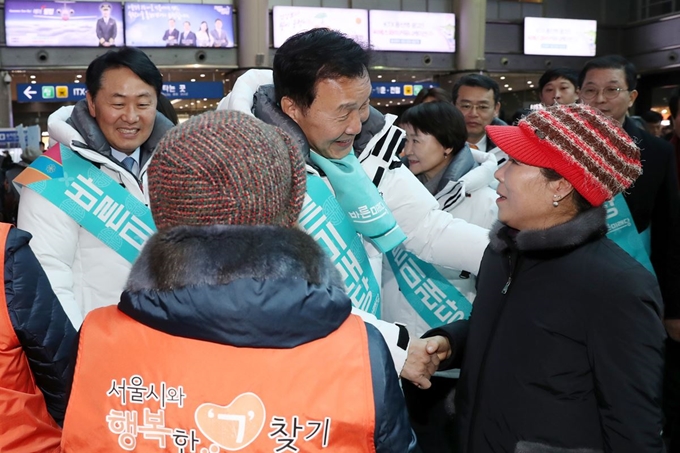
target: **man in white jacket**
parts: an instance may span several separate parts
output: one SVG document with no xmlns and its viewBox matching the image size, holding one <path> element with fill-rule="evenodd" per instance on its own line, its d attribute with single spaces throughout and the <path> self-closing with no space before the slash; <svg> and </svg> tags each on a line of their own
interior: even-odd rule
<svg viewBox="0 0 680 453">
<path fill-rule="evenodd" d="M 93 60 L 86 72 L 87 98 L 72 107 L 63 107 L 49 117 L 48 126 L 51 138 L 72 151 L 81 163 L 84 159 L 92 184 L 104 179 L 125 190 L 122 196 L 137 200 L 118 204 L 144 210 L 148 204 L 146 169 L 154 148 L 164 133 L 172 127 L 172 123 L 156 111 L 157 98 L 162 89 L 162 75 L 144 52 L 134 48 L 121 48 L 107 53 Z M 78 329 L 85 315 L 92 309 L 117 302 L 129 274 L 131 262 L 109 246 L 121 237 L 110 238 L 110 230 L 93 233 L 67 212 L 73 213 L 68 202 L 56 205 L 48 193 L 39 193 L 40 186 L 30 185 L 22 189 L 17 225 L 34 235 L 30 245 L 46 273 L 55 292 L 74 326 Z M 115 206 L 106 197 L 108 193 L 105 188 L 92 186 L 87 193 L 79 194 L 93 203 L 93 212 L 112 222 L 116 213 L 125 214 L 126 210 L 112 211 L 106 209 L 96 210 L 104 202 L 109 208 Z M 141 213 L 136 211 L 121 221 L 129 221 L 132 217 L 141 218 Z M 86 183 L 78 183 L 79 188 L 88 188 Z M 94 197 L 97 197 L 98 206 L 94 207 Z M 135 238 L 141 242 L 143 235 Z M 136 224 L 131 227 L 144 229 Z M 119 231 L 127 226 L 121 225 Z"/>
<path fill-rule="evenodd" d="M 368 259 L 362 263 L 363 271 L 377 282 L 379 293 L 385 235 L 390 240 L 396 235 L 405 234 L 405 247 L 423 260 L 442 266 L 477 273 L 483 252 L 488 242 L 488 231 L 458 219 L 439 209 L 438 203 L 406 167 L 402 167 L 397 154 L 404 132 L 392 125 L 396 117 L 390 115 L 384 116 L 369 106 L 371 84 L 368 72 L 368 54 L 358 44 L 341 34 L 327 29 L 313 29 L 290 38 L 276 53 L 273 71 L 249 71 L 237 80 L 233 90 L 217 108 L 243 111 L 283 128 L 294 136 L 308 155 L 308 202 L 312 197 L 311 181 L 316 177 L 323 181 L 337 199 L 346 216 L 356 220 L 355 225 L 362 219 L 361 208 L 369 208 L 368 204 L 349 210 L 340 197 L 368 200 L 376 190 L 399 227 L 374 235 L 363 232 L 358 251 L 352 242 L 353 254 L 363 253 Z M 428 355 L 425 340 L 409 339 L 407 329 L 402 326 L 384 322 L 364 313 L 380 330 L 390 347 L 396 368 L 402 376 L 425 388 L 429 386 L 429 378 L 438 359 Z M 320 242 L 328 238 L 324 232 L 314 232 L 306 215 L 328 203 L 309 202 L 303 210 L 300 225 Z M 355 306 L 366 308 L 365 301 L 380 298 L 370 292 L 361 294 L 349 288 Z M 344 276 L 354 273 L 353 264 L 335 262 Z M 360 163 L 359 172 L 347 158 L 355 156 Z M 341 255 L 336 243 L 327 251 L 333 255 Z M 330 208 L 328 217 L 337 217 Z M 376 211 L 386 212 L 376 204 Z"/>
</svg>

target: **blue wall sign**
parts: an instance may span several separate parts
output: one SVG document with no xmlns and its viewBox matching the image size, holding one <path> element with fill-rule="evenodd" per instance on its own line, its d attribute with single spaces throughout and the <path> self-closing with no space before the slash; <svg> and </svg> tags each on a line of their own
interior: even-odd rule
<svg viewBox="0 0 680 453">
<path fill-rule="evenodd" d="M 168 99 L 201 99 L 205 98 L 212 99 L 221 99 L 224 95 L 224 88 L 222 82 L 164 82 L 162 88 L 162 92 Z"/>
<path fill-rule="evenodd" d="M 372 83 L 372 91 L 371 98 L 411 98 L 416 96 L 421 90 L 439 86 L 439 84 L 431 82 L 419 83 L 390 83 L 387 82 L 383 83 Z"/>
<path fill-rule="evenodd" d="M 20 148 L 19 139 L 19 135 L 17 130 L 12 128 L 0 128 L 0 148 Z"/>
<path fill-rule="evenodd" d="M 85 98 L 86 92 L 85 84 L 81 83 L 61 84 L 35 84 L 19 83 L 17 86 L 17 102 L 74 102 Z M 224 95 L 223 82 L 163 82 L 162 93 L 170 99 L 200 99 L 204 98 L 215 99 L 221 99 Z"/>
</svg>

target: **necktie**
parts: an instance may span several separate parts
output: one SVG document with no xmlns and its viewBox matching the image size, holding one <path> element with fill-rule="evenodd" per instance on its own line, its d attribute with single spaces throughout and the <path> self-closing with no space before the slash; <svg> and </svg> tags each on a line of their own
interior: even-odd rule
<svg viewBox="0 0 680 453">
<path fill-rule="evenodd" d="M 133 169 L 136 162 L 135 161 L 132 157 L 128 156 L 129 157 L 124 158 L 121 163 L 127 170 L 135 176 L 137 176 Z"/>
<path fill-rule="evenodd" d="M 472 149 L 479 150 L 478 146 L 475 144 L 469 143 L 469 147 Z"/>
</svg>

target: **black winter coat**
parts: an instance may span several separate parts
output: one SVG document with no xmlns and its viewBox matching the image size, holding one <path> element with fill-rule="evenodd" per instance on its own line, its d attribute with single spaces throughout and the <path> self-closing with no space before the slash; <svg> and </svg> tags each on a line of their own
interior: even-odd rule
<svg viewBox="0 0 680 453">
<path fill-rule="evenodd" d="M 639 128 L 628 117 L 623 124 L 624 129 L 636 142 L 640 148 L 643 173 L 624 196 L 639 233 L 645 230 L 651 225 L 651 261 L 657 275 L 665 307 L 665 318 L 680 318 L 680 233 L 680 199 L 674 151 L 670 143 L 658 138 Z"/>
<path fill-rule="evenodd" d="M 48 412 L 60 426 L 63 422 L 65 413 L 73 359 L 76 352 L 76 332 L 53 291 L 45 273 L 28 245 L 31 238 L 31 234 L 13 227 L 9 232 L 6 240 L 4 266 L 5 293 L 9 318 L 25 354 L 37 386 L 43 392 Z M 0 369 L 0 379 L 11 378 L 3 375 Z"/>
<path fill-rule="evenodd" d="M 605 211 L 600 207 L 591 209 L 566 223 L 543 231 L 515 231 L 499 223 L 491 232 L 491 242 L 484 255 L 478 279 L 478 292 L 470 320 L 458 322 L 431 331 L 426 335 L 445 334 L 452 343 L 454 353 L 446 365 L 455 366 L 462 360 L 462 372 L 456 395 L 457 428 L 460 453 L 513 452 L 663 452 L 661 400 L 664 333 L 660 292 L 654 277 L 614 243 L 606 238 Z"/>
</svg>

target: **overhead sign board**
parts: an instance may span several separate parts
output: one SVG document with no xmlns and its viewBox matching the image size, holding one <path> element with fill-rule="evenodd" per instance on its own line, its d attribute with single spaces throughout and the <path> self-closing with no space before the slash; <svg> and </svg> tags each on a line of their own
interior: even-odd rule
<svg viewBox="0 0 680 453">
<path fill-rule="evenodd" d="M 427 89 L 440 86 L 436 83 L 430 82 L 421 83 L 372 83 L 372 91 L 371 98 L 411 98 L 417 96 L 420 91 L 424 89 Z"/>
<path fill-rule="evenodd" d="M 125 2 L 125 36 L 126 44 L 130 46 L 145 47 L 234 47 L 234 35 L 231 5 L 190 4 L 172 3 L 147 3 Z"/>
<path fill-rule="evenodd" d="M 368 33 L 368 11 L 364 9 L 344 8 L 309 7 L 287 6 L 273 6 L 273 40 L 275 49 L 280 47 L 287 39 L 296 34 L 315 28 L 323 27 L 339 31 L 360 44 L 367 45 L 369 40 Z"/>
<path fill-rule="evenodd" d="M 369 33 L 371 48 L 380 51 L 402 51 L 455 53 L 455 15 L 451 13 L 439 13 L 399 11 L 369 10 Z"/>
<path fill-rule="evenodd" d="M 86 90 L 85 85 L 81 83 L 75 84 L 35 84 L 19 83 L 17 86 L 17 102 L 63 102 L 76 101 L 85 98 Z"/>
<path fill-rule="evenodd" d="M 124 42 L 122 4 L 118 2 L 77 2 L 72 0 L 39 2 L 26 0 L 5 0 L 5 30 L 7 46 L 36 47 L 71 47 L 75 46 L 98 47 L 122 46 Z"/>
<path fill-rule="evenodd" d="M 21 83 L 17 85 L 17 102 L 74 102 L 85 98 L 86 94 L 86 89 L 85 85 L 81 83 L 63 84 L 31 84 Z M 224 95 L 223 82 L 164 82 L 162 92 L 168 99 L 200 99 L 204 98 L 215 99 L 221 99 Z"/>
<path fill-rule="evenodd" d="M 18 131 L 13 128 L 0 128 L 0 148 L 20 148 L 20 144 Z"/>
<path fill-rule="evenodd" d="M 550 18 L 534 17 L 525 17 L 524 28 L 524 54 L 531 55 L 558 56 L 595 56 L 596 49 L 597 20 L 585 20 Z"/>
<path fill-rule="evenodd" d="M 205 98 L 212 99 L 221 99 L 224 95 L 224 86 L 222 82 L 164 82 L 162 88 L 162 92 L 168 99 L 201 99 Z"/>
</svg>

